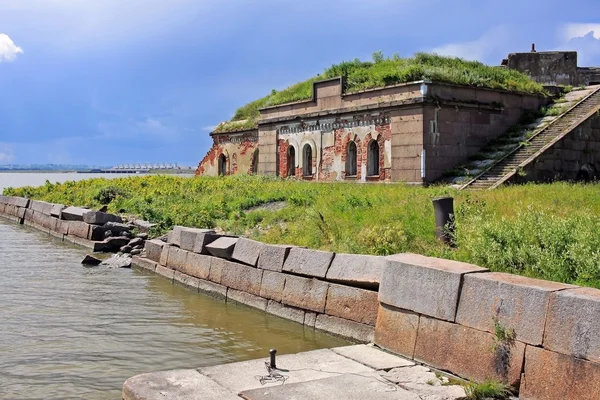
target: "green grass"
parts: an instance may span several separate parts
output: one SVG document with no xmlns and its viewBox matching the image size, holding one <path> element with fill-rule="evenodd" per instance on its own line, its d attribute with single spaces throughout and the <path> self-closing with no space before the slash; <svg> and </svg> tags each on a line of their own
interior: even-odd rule
<svg viewBox="0 0 600 400">
<path fill-rule="evenodd" d="M 260 108 L 302 100 L 306 100 L 312 98 L 312 84 L 316 81 L 341 76 L 346 78 L 346 94 L 362 90 L 427 79 L 442 82 L 530 93 L 544 93 L 543 87 L 525 75 L 516 71 L 503 68 L 488 66 L 476 61 L 468 61 L 458 58 L 441 56 L 433 54 L 417 53 L 412 58 L 403 58 L 396 55 L 390 58 L 385 57 L 380 51 L 373 55 L 373 62 L 366 62 L 357 59 L 336 64 L 326 69 L 322 74 L 291 86 L 281 91 L 274 90 L 268 95 L 239 108 L 230 122 L 219 125 L 215 132 L 226 132 L 240 130 L 240 126 L 232 122 L 246 120 L 244 128 L 249 129 L 256 126 Z"/>
<path fill-rule="evenodd" d="M 49 184 L 38 188 L 6 189 L 5 194 L 26 196 L 64 204 L 97 207 L 109 203 L 109 211 L 122 211 L 159 223 L 157 233 L 163 232 L 175 225 L 208 228 L 216 227 L 233 234 L 242 234 L 269 243 L 290 244 L 340 252 L 386 255 L 402 252 L 411 252 L 474 263 L 494 270 L 600 288 L 600 185 L 562 183 L 505 187 L 493 191 L 461 192 L 442 186 L 424 188 L 398 184 L 360 184 L 299 182 L 267 177 L 239 175 L 216 178 L 207 177 L 185 178 L 174 176 L 150 176 Z M 443 194 L 455 196 L 456 227 L 455 248 L 449 248 L 435 240 L 432 199 Z M 273 201 L 285 201 L 288 206 L 279 210 L 247 210 Z"/>
<path fill-rule="evenodd" d="M 508 398 L 511 394 L 510 387 L 502 383 L 495 381 L 489 380 L 479 384 L 475 383 L 470 383 L 465 386 L 465 392 L 468 400 L 502 399 Z"/>
</svg>

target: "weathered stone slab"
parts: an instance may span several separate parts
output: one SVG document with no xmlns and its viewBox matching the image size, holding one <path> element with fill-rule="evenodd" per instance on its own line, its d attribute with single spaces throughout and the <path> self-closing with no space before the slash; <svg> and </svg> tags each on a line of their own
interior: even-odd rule
<svg viewBox="0 0 600 400">
<path fill-rule="evenodd" d="M 73 206 L 63 209 L 60 215 L 60 219 L 71 221 L 83 221 L 83 215 L 91 210 L 88 209 L 79 207 L 71 207 Z"/>
<path fill-rule="evenodd" d="M 277 302 L 281 302 L 283 297 L 283 292 L 285 284 L 286 275 L 281 273 L 265 270 L 263 273 L 261 285 L 260 296 L 269 299 L 274 300 Z"/>
<path fill-rule="evenodd" d="M 133 256 L 132 259 L 132 265 L 136 267 L 150 271 L 155 272 L 155 271 L 157 264 L 155 261 L 137 256 Z"/>
<path fill-rule="evenodd" d="M 314 328 L 315 327 L 317 314 L 312 312 L 307 311 L 305 312 L 304 325 L 306 326 Z"/>
<path fill-rule="evenodd" d="M 82 221 L 71 220 L 69 223 L 68 235 L 86 239 L 88 239 L 89 235 L 89 230 L 90 226 L 86 223 Z M 37 218 L 38 213 L 34 214 Z"/>
<path fill-rule="evenodd" d="M 544 347 L 557 352 L 600 363 L 600 290 L 591 288 L 577 288 L 553 293 L 550 297 L 545 329 Z"/>
<path fill-rule="evenodd" d="M 220 283 L 230 288 L 252 294 L 258 296 L 260 295 L 262 276 L 263 271 L 252 267 L 232 262 L 226 262 L 222 275 Z"/>
<path fill-rule="evenodd" d="M 337 354 L 328 349 L 322 349 L 295 354 L 277 355 L 277 367 L 291 371 L 287 375 L 286 385 L 294 383 L 321 379 L 346 373 L 361 374 L 372 372 L 373 370 L 361 364 Z M 198 370 L 203 374 L 211 378 L 224 387 L 235 393 L 251 389 L 265 387 L 256 379 L 257 371 L 265 371 L 264 357 L 260 359 L 201 368 Z M 331 392 L 328 399 L 332 399 Z M 304 399 L 307 397 L 299 397 Z"/>
<path fill-rule="evenodd" d="M 157 265 L 156 270 L 155 268 L 155 273 L 164 277 L 172 281 L 174 280 L 174 276 L 175 270 L 165 267 L 161 265 Z"/>
<path fill-rule="evenodd" d="M 63 240 L 89 249 L 95 252 L 101 252 L 110 250 L 106 243 L 102 242 L 91 241 L 85 238 L 81 238 L 76 236 L 67 235 L 63 235 Z"/>
<path fill-rule="evenodd" d="M 227 302 L 233 301 L 242 304 L 265 311 L 267 307 L 267 300 L 255 295 L 241 291 L 230 288 L 227 291 Z"/>
<path fill-rule="evenodd" d="M 495 379 L 514 386 L 518 386 L 524 359 L 525 344 L 515 341 L 506 344 L 506 346 L 495 343 L 495 335 L 464 326 L 423 316 L 420 316 L 414 359 L 439 369 L 446 370 L 467 379 L 478 381 L 484 381 L 490 379 Z"/>
<path fill-rule="evenodd" d="M 494 332 L 496 322 L 505 329 L 513 329 L 516 335 L 517 340 L 537 346 L 542 344 L 549 298 L 552 292 L 574 286 L 503 273 L 490 272 L 492 273 L 465 274 L 456 319 L 457 323 L 488 332 Z"/>
<path fill-rule="evenodd" d="M 199 395 L 204 400 L 239 400 L 239 397 L 221 386 L 209 378 L 201 374 L 195 370 L 175 370 L 171 371 L 159 372 L 140 375 L 130 378 L 123 384 L 122 396 L 123 400 L 145 400 L 158 399 L 181 400 L 195 400 L 200 398 Z"/>
<path fill-rule="evenodd" d="M 159 264 L 164 266 L 167 265 L 168 261 L 169 249 L 173 247 L 171 244 L 165 243 L 167 244 L 163 245 L 159 261 Z"/>
<path fill-rule="evenodd" d="M 313 311 L 323 313 L 325 309 L 326 297 L 327 297 L 328 283 L 323 282 L 313 278 L 313 279 L 294 276 L 286 276 L 286 281 L 283 293 L 282 303 L 299 308 Z"/>
<path fill-rule="evenodd" d="M 278 302 L 271 300 L 269 300 L 266 310 L 267 313 L 302 324 L 304 323 L 305 316 L 305 312 L 300 309 L 284 305 Z"/>
<path fill-rule="evenodd" d="M 375 288 L 378 287 L 385 267 L 388 263 L 385 257 L 364 255 L 342 254 L 336 254 L 326 275 L 327 280 L 336 282 Z"/>
<path fill-rule="evenodd" d="M 454 261 L 440 259 L 407 253 L 387 257 L 389 264 L 384 268 L 379 293 L 379 301 L 392 306 L 449 321 L 454 322 L 462 277 L 465 273 L 484 272 L 488 270 L 474 265 Z"/>
<path fill-rule="evenodd" d="M 226 299 L 228 290 L 225 286 L 205 280 L 199 279 L 198 285 L 199 291 L 204 293 L 212 297 L 222 299 Z"/>
<path fill-rule="evenodd" d="M 245 238 L 240 237 L 236 243 L 232 255 L 232 260 L 255 267 L 257 266 L 258 260 L 261 252 L 264 246 L 264 244 L 260 242 Z"/>
<path fill-rule="evenodd" d="M 586 400 L 597 399 L 600 392 L 600 364 L 582 360 L 576 358 L 531 346 L 527 346 L 525 362 L 525 373 L 520 388 L 519 398 L 523 400 L 556 400 L 560 399 L 579 400 Z"/>
<path fill-rule="evenodd" d="M 25 213 L 27 209 L 19 207 L 18 209 L 17 207 L 17 217 L 23 219 L 25 215 Z"/>
<path fill-rule="evenodd" d="M 231 259 L 234 249 L 239 238 L 227 237 L 220 237 L 211 243 L 205 246 L 205 248 L 212 256 L 217 257 L 228 260 Z"/>
<path fill-rule="evenodd" d="M 56 232 L 62 235 L 67 235 L 68 233 L 69 225 L 69 221 L 66 221 L 58 219 L 56 221 L 56 225 L 55 230 Z"/>
<path fill-rule="evenodd" d="M 321 278 L 325 278 L 328 269 L 334 256 L 332 252 L 312 250 L 303 248 L 291 248 L 283 267 L 283 271 L 290 272 L 297 274 L 313 277 Z"/>
<path fill-rule="evenodd" d="M 211 233 L 198 233 L 194 244 L 193 251 L 194 252 L 199 254 L 210 255 L 206 247 L 206 246 L 210 244 L 222 236 L 217 234 Z"/>
<path fill-rule="evenodd" d="M 188 252 L 179 248 L 172 246 L 169 250 L 168 258 L 166 266 L 173 269 L 181 272 L 185 272 L 185 268 L 187 264 L 187 260 Z"/>
<path fill-rule="evenodd" d="M 8 200 L 7 204 L 10 204 L 16 207 L 27 208 L 28 208 L 30 201 L 30 199 L 14 196 L 8 196 Z"/>
<path fill-rule="evenodd" d="M 57 218 L 60 218 L 62 211 L 66 208 L 64 205 L 60 204 L 52 204 L 52 206 L 50 210 L 50 215 Z"/>
<path fill-rule="evenodd" d="M 355 340 L 359 342 L 369 343 L 373 341 L 374 327 L 367 325 L 323 314 L 319 314 L 316 319 L 315 328 L 322 330 L 347 338 Z"/>
<path fill-rule="evenodd" d="M 50 216 L 53 205 L 53 204 L 43 201 L 35 200 L 31 200 L 29 204 L 29 208 L 36 212 L 44 214 Z"/>
<path fill-rule="evenodd" d="M 332 351 L 343 356 L 351 359 L 376 370 L 389 370 L 389 369 L 416 365 L 414 364 L 416 363 L 383 351 L 371 345 L 360 344 L 351 346 L 332 348 Z"/>
<path fill-rule="evenodd" d="M 224 269 L 227 262 L 226 260 L 220 258 L 216 258 L 212 257 L 209 275 L 208 280 L 217 283 L 221 284 Z"/>
<path fill-rule="evenodd" d="M 419 315 L 410 311 L 402 310 L 384 304 L 380 304 L 374 335 L 374 343 L 381 347 L 394 353 L 413 358 L 419 323 Z"/>
<path fill-rule="evenodd" d="M 158 225 L 157 224 L 142 220 L 134 220 L 133 223 L 134 226 L 140 230 L 138 231 L 145 233 L 149 232 L 149 230 L 153 228 Z"/>
<path fill-rule="evenodd" d="M 174 282 L 178 283 L 190 289 L 195 289 L 196 293 L 199 289 L 199 279 L 188 275 L 179 271 L 175 271 L 174 276 Z"/>
<path fill-rule="evenodd" d="M 210 274 L 210 270 L 213 257 L 199 254 L 191 252 L 188 252 L 187 259 L 186 263 L 184 267 L 183 272 L 191 276 L 201 279 L 207 279 Z"/>
<path fill-rule="evenodd" d="M 329 400 L 333 398 L 348 400 L 376 399 L 381 400 L 422 400 L 418 395 L 398 387 L 391 391 L 389 384 L 384 382 L 376 374 L 372 376 L 349 374 L 339 376 L 298 383 L 266 387 L 242 392 L 241 396 L 247 400 L 285 400 L 296 399 Z"/>
<path fill-rule="evenodd" d="M 467 399 L 464 387 L 459 384 L 451 384 L 448 378 L 424 366 L 418 365 L 405 367 L 395 368 L 385 373 L 381 373 L 381 377 L 388 381 L 399 385 L 410 392 L 416 394 L 421 400 L 463 400 Z"/>
<path fill-rule="evenodd" d="M 379 304 L 377 292 L 368 290 L 335 284 L 330 284 L 326 304 L 325 313 L 331 315 L 361 323 L 374 326 L 376 322 Z"/>
<path fill-rule="evenodd" d="M 96 225 L 103 225 L 109 222 L 113 222 L 120 223 L 122 222 L 122 218 L 120 216 L 102 212 L 98 211 L 89 211 L 83 214 L 83 221 L 89 224 Z"/>
<path fill-rule="evenodd" d="M 193 252 L 198 235 L 213 234 L 215 233 L 214 230 L 206 229 L 188 228 L 178 227 L 178 234 L 173 233 L 173 240 L 178 240 L 180 243 L 173 243 L 180 246 L 179 247 L 185 250 Z"/>
<path fill-rule="evenodd" d="M 105 238 L 105 229 L 101 226 L 94 225 L 90 225 L 89 230 L 88 239 L 96 241 L 103 241 Z"/>
<path fill-rule="evenodd" d="M 144 245 L 146 257 L 147 258 L 154 261 L 159 262 L 161 256 L 162 250 L 165 244 L 162 240 L 154 239 L 152 240 L 147 240 Z"/>
<path fill-rule="evenodd" d="M 286 259 L 292 246 L 278 245 L 267 245 L 265 244 L 262 249 L 258 261 L 258 268 L 272 271 L 281 272 Z"/>
</svg>

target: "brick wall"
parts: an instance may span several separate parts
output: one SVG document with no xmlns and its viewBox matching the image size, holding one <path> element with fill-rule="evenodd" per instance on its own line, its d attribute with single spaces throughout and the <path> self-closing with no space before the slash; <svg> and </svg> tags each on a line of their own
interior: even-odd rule
<svg viewBox="0 0 600 400">
<path fill-rule="evenodd" d="M 245 131 L 245 132 L 226 134 L 215 134 L 213 137 L 213 145 L 199 164 L 196 171 L 195 175 L 214 176 L 219 175 L 218 162 L 220 156 L 224 154 L 226 161 L 226 174 L 230 174 L 245 173 L 250 174 L 258 172 L 253 170 L 254 160 L 258 146 L 258 131 Z"/>
</svg>

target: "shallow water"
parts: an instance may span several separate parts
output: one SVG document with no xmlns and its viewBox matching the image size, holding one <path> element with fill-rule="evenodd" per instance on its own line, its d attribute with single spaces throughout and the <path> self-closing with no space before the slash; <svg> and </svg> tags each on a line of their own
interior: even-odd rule
<svg viewBox="0 0 600 400">
<path fill-rule="evenodd" d="M 276 348 L 280 354 L 344 345 L 345 341 L 246 307 L 229 304 L 189 290 L 155 275 L 128 269 L 85 268 L 80 263 L 86 252 L 29 228 L 13 224 L 0 217 L 0 399 L 120 399 L 120 389 L 126 379 L 137 374 L 160 370 L 197 367 L 264 357 L 268 358 L 268 348 Z"/>
</svg>

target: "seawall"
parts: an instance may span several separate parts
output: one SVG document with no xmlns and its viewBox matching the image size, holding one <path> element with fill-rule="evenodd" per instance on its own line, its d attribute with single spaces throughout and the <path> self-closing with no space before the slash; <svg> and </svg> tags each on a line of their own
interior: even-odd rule
<svg viewBox="0 0 600 400">
<path fill-rule="evenodd" d="M 142 257 L 134 257 L 134 264 L 209 295 L 244 304 L 293 321 L 361 342 L 373 342 L 386 350 L 474 381 L 496 379 L 512 385 L 519 390 L 521 399 L 591 399 L 600 393 L 600 290 L 493 272 L 475 265 L 411 254 L 400 254 L 387 257 L 341 254 L 290 246 L 270 245 L 243 238 L 218 235 L 209 230 L 175 227 L 165 242 L 156 239 L 147 241 Z M 62 220 L 37 211 L 40 203 L 16 197 L 0 196 L 0 216 L 29 225 L 91 248 L 102 247 L 90 238 L 88 225 L 87 238 L 68 220 L 66 232 Z"/>
</svg>

